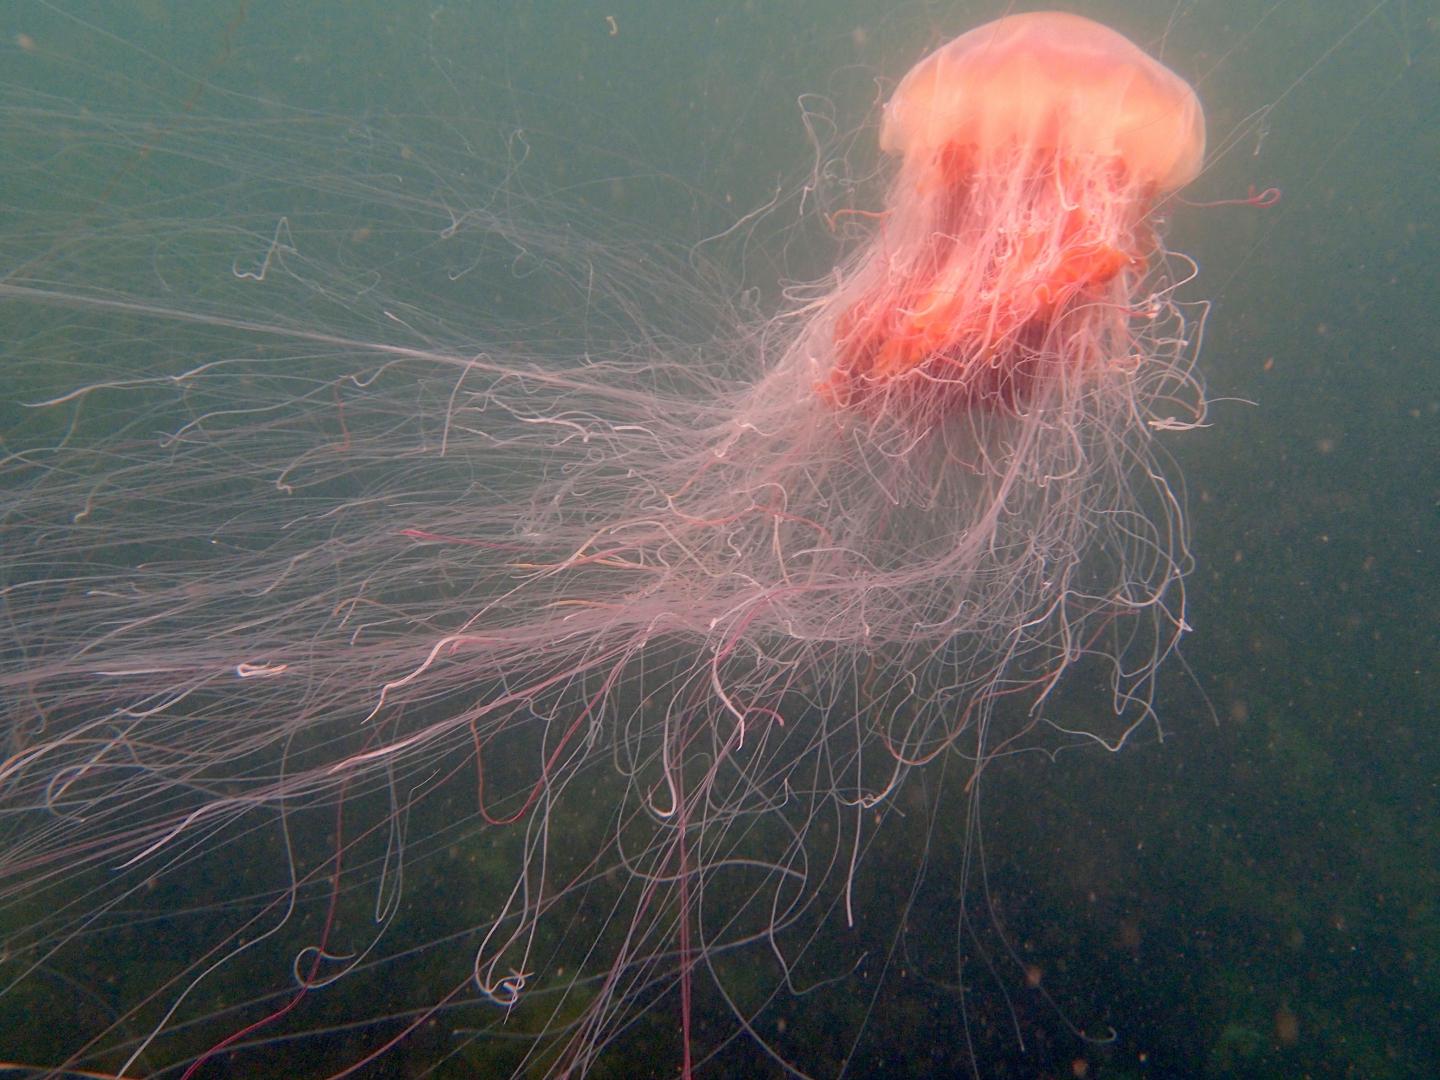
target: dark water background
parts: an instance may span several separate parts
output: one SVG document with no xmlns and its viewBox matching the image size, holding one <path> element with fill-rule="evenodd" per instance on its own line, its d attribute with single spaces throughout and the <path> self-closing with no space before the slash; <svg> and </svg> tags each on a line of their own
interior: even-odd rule
<svg viewBox="0 0 1440 1080">
<path fill-rule="evenodd" d="M 1440 254 L 1440 90 L 1436 10 L 1428 4 L 1235 3 L 1068 5 L 1126 32 L 1197 84 L 1220 155 L 1186 195 L 1201 202 L 1276 184 L 1285 195 L 1275 208 L 1174 209 L 1167 242 L 1202 267 L 1186 296 L 1213 300 L 1201 366 L 1215 405 L 1212 428 L 1166 440 L 1186 479 L 1195 560 L 1184 659 L 1161 683 L 1162 742 L 1151 734 L 1120 754 L 1081 753 L 1005 766 L 990 783 L 985 836 L 992 896 L 1007 939 L 1033 966 L 1054 1005 L 975 976 L 972 1000 L 986 1053 L 981 1075 L 1066 1075 L 1075 1060 L 1096 1076 L 1440 1076 L 1440 589 L 1436 569 L 1440 491 Z M 154 138 L 211 148 L 196 178 L 245 159 L 243 123 L 272 114 L 282 132 L 254 147 L 279 172 L 287 137 L 274 102 L 352 121 L 354 135 L 332 159 L 334 175 L 356 174 L 370 127 L 407 126 L 457 207 L 479 205 L 500 179 L 547 196 L 528 207 L 550 228 L 568 217 L 686 263 L 692 250 L 725 266 L 727 298 L 709 311 L 653 313 L 669 325 L 720 321 L 727 310 L 774 311 L 781 281 L 819 276 L 838 250 L 797 197 L 818 160 L 802 116 L 863 192 L 879 164 L 871 145 L 878 98 L 925 49 L 1009 8 L 994 4 L 708 3 L 535 4 L 74 2 L 11 5 L 1 18 L 5 109 L 49 93 L 94 111 L 154 116 Z M 879 1003 L 850 1075 L 943 1075 L 962 1065 L 953 997 L 920 986 Z M 112 184 L 186 187 L 185 164 L 155 178 L 144 138 L 63 178 L 24 167 L 33 144 L 4 167 L 7 268 L 33 253 L 26 222 Z M 100 260 L 89 271 L 97 288 L 159 290 Z M 957 942 L 936 925 L 932 971 L 954 970 Z M 705 245 L 779 193 L 780 205 L 758 226 Z M 1089 1046 L 1066 1034 L 1067 1022 L 1117 1031 L 1113 1044 Z M 247 194 L 218 188 L 208 211 L 221 221 Z M 934 853 L 930 885 L 942 889 L 954 851 Z M 458 330 L 465 306 L 450 297 L 442 317 Z M 24 1027 L 0 999 L 0 1031 Z M 24 1046 L 8 1046 L 0 1059 L 26 1060 Z"/>
</svg>

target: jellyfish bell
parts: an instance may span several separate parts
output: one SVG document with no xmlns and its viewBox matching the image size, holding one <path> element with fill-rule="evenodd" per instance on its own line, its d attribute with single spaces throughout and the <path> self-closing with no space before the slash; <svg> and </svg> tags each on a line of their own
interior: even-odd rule
<svg viewBox="0 0 1440 1080">
<path fill-rule="evenodd" d="M 1127 358 L 1123 331 L 1136 285 L 1144 276 L 1156 242 L 1147 219 L 1157 197 L 1185 185 L 1199 173 L 1205 150 L 1204 116 L 1193 88 L 1123 36 L 1082 16 L 1045 12 L 1008 16 L 967 32 L 925 57 L 902 79 L 884 110 L 879 145 L 902 163 L 882 219 L 880 238 L 837 297 L 834 364 L 815 385 L 822 399 L 837 409 L 878 400 L 941 403 L 943 409 L 982 405 L 1021 408 L 1040 386 Z"/>
<path fill-rule="evenodd" d="M 1086 157 L 1114 160 L 1160 191 L 1184 186 L 1199 172 L 1205 146 L 1203 114 L 1193 88 L 1118 32 L 1085 17 L 1043 11 L 1009 16 L 970 30 L 925 57 L 904 76 L 885 108 L 879 143 L 884 151 L 904 157 L 908 165 L 932 169 L 936 155 L 962 147 L 971 149 L 979 169 L 1004 167 L 1012 152 L 1041 152 L 1078 163 Z"/>
</svg>

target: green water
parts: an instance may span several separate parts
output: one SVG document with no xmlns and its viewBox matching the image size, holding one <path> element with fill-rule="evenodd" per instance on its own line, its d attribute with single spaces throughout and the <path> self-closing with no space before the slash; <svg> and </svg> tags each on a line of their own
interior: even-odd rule
<svg viewBox="0 0 1440 1080">
<path fill-rule="evenodd" d="M 888 958 L 885 883 L 913 878 L 917 847 L 872 852 L 860 881 L 871 925 L 856 927 L 841 954 L 862 957 L 846 992 L 788 999 L 764 1015 L 817 1075 L 947 1076 L 970 1066 L 966 1023 L 984 1076 L 1069 1075 L 1083 1063 L 1089 1076 L 1416 1077 L 1440 1073 L 1440 663 L 1440 467 L 1440 247 L 1440 74 L 1436 11 L 1423 4 L 1235 3 L 1066 5 L 1124 30 L 1196 83 L 1219 156 L 1186 195 L 1199 203 L 1278 185 L 1284 198 L 1272 209 L 1169 207 L 1168 245 L 1199 262 L 1188 296 L 1213 302 L 1200 365 L 1214 404 L 1211 427 L 1166 442 L 1184 476 L 1196 567 L 1188 582 L 1190 635 L 1160 684 L 1159 727 L 1120 754 L 1080 752 L 993 769 L 984 807 L 991 907 L 970 900 L 983 940 L 957 942 L 953 909 L 961 846 L 936 840 L 903 948 Z M 850 183 L 861 206 L 878 195 L 873 130 L 882 93 L 927 48 L 1006 9 L 1003 5 L 839 2 L 550 4 L 61 2 L 7 10 L 0 87 L 7 145 L 0 178 L 4 272 L 164 302 L 163 237 L 217 226 L 216 266 L 260 266 L 268 236 L 224 223 L 324 217 L 332 185 L 392 184 L 397 146 L 412 146 L 386 227 L 439 230 L 443 206 L 610 238 L 637 274 L 694 273 L 697 287 L 719 280 L 713 307 L 639 313 L 674 333 L 702 337 L 728 318 L 774 312 L 783 282 L 818 277 L 841 251 L 820 220 Z M 267 298 L 265 318 L 300 324 L 318 304 L 326 322 L 366 335 L 356 298 L 399 248 L 355 241 L 358 222 L 336 223 L 324 296 Z M 66 1048 L 73 986 L 43 976 L 0 1000 L 0 1060 L 45 1063 Z M 510 1060 L 502 1043 L 470 1043 L 430 1029 L 368 1075 L 490 1075 Z M 674 1076 L 676 1009 L 649 1013 L 595 1074 Z M 437 333 L 487 335 L 455 265 L 454 289 L 406 317 Z M 140 931 L 117 943 L 100 997 L 123 998 L 126 966 L 146 963 L 153 944 Z M 124 120 L 92 151 L 46 120 L 49 111 Z M 518 288 L 504 300 L 508 341 L 544 340 L 525 318 L 545 301 Z M 722 1048 L 718 1069 L 779 1075 L 778 1066 L 740 1041 Z M 288 1074 L 285 1042 L 233 1075 Z M 838 154 L 847 175 L 807 196 L 817 162 Z M 14 389 L 3 402 L 6 432 L 30 430 Z M 1049 1001 L 1009 970 L 1006 949 L 1032 968 Z M 349 1032 L 336 1043 L 350 1059 L 364 1039 Z M 483 869 L 486 850 L 454 857 Z"/>
</svg>

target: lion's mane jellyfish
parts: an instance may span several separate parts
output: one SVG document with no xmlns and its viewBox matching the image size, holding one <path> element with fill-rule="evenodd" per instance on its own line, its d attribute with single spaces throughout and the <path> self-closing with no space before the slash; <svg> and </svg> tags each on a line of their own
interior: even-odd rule
<svg viewBox="0 0 1440 1080">
<path fill-rule="evenodd" d="M 232 1069 L 349 1076 L 387 1054 L 431 1051 L 481 1074 L 580 1075 L 624 1041 L 661 1038 L 682 1067 L 815 1059 L 839 1073 L 861 1039 L 883 1037 L 871 976 L 936 954 L 901 941 L 937 851 L 973 844 L 980 777 L 1001 756 L 1082 741 L 1115 747 L 1151 717 L 1157 668 L 1184 631 L 1185 527 L 1153 439 L 1204 419 L 1204 397 L 1191 373 L 1199 327 L 1180 304 L 1154 212 L 1201 168 L 1203 119 L 1192 89 L 1117 33 L 1072 15 L 1026 14 L 974 29 L 920 61 L 888 99 L 879 142 L 899 163 L 885 203 L 830 215 L 857 252 L 767 323 L 686 345 L 637 315 L 645 288 L 677 307 L 708 300 L 701 286 L 622 262 L 563 228 L 530 227 L 481 205 L 468 215 L 421 196 L 440 169 L 382 127 L 332 132 L 315 112 L 243 126 L 243 153 L 194 124 L 66 112 L 67 147 L 114 148 L 121 160 L 100 204 L 38 224 L 24 263 L 0 283 L 15 379 L 87 370 L 81 386 L 30 395 L 28 446 L 12 431 L 0 467 L 8 756 L 0 765 L 0 892 L 14 985 L 58 998 L 102 968 L 124 973 L 66 1016 L 54 1072 L 192 1076 L 233 1055 Z M 787 1013 L 869 1000 L 837 1059 Z M 454 320 L 518 288 L 537 338 Z M 1069 709 L 1060 676 L 1080 666 L 1097 676 L 1106 704 Z M 224 220 L 186 217 L 205 192 L 246 190 L 257 199 L 226 199 Z M 867 853 L 923 849 L 908 873 L 867 872 Z M 49 168 L 53 99 L 22 134 Z M 368 236 L 385 236 L 385 258 L 370 273 L 355 269 Z M 923 972 L 935 986 L 955 985 L 953 958 Z M 822 930 L 838 927 L 844 956 L 819 948 Z M 353 183 L 338 164 L 364 141 Z M 486 293 L 471 284 L 490 263 L 500 268 Z M 86 267 L 115 275 L 91 288 Z"/>
</svg>

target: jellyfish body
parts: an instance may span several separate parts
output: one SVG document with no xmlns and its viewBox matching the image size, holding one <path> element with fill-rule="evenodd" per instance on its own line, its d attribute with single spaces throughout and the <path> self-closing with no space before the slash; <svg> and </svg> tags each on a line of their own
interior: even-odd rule
<svg viewBox="0 0 1440 1080">
<path fill-rule="evenodd" d="M 1053 355 L 1069 366 L 1107 362 L 1087 348 L 1083 327 L 1062 327 L 1068 315 L 1088 308 L 1096 317 L 1123 315 L 1155 243 L 1147 220 L 1157 196 L 1186 184 L 1200 169 L 1205 145 L 1203 114 L 1192 88 L 1117 32 L 1078 16 L 1052 12 L 1008 16 L 965 33 L 926 57 L 902 80 L 885 109 L 880 145 L 903 161 L 882 220 L 881 234 L 844 289 L 834 329 L 835 364 L 816 384 L 822 399 L 839 408 L 885 399 L 938 401 L 946 408 L 983 404 L 1013 408 L 1025 405 Z"/>
<path fill-rule="evenodd" d="M 370 140 L 353 182 L 330 156 L 355 136 L 346 124 L 303 139 L 270 122 L 216 139 L 199 123 L 166 130 L 168 151 L 219 166 L 212 190 L 281 188 L 240 220 L 187 219 L 146 180 L 130 211 L 153 228 L 91 228 L 75 274 L 135 265 L 123 292 L 65 280 L 64 244 L 0 283 L 17 327 L 6 372 L 94 363 L 90 385 L 47 393 L 31 448 L 0 454 L 4 694 L 13 740 L 0 769 L 0 911 L 15 927 L 4 948 L 67 992 L 121 944 L 146 950 L 126 978 L 152 978 L 69 1039 L 59 1072 L 195 1072 L 228 1053 L 299 1063 L 286 1074 L 358 1075 L 406 1039 L 450 1023 L 464 1048 L 530 1046 L 504 1067 L 515 1075 L 583 1075 L 669 996 L 679 997 L 681 1068 L 726 1023 L 784 1062 L 802 1052 L 772 1022 L 829 920 L 865 926 L 863 855 L 907 827 L 963 847 L 975 831 L 941 812 L 939 776 L 961 760 L 969 799 L 990 760 L 1087 739 L 1115 747 L 1153 713 L 1154 673 L 1184 631 L 1185 522 L 1148 443 L 1187 404 L 1203 416 L 1189 333 L 1150 222 L 1156 199 L 1195 175 L 1205 148 L 1200 108 L 1190 87 L 1114 32 L 1072 15 L 1019 15 L 971 31 L 924 59 L 899 85 L 884 113 L 880 145 L 900 162 L 879 226 L 809 302 L 707 345 L 707 365 L 656 329 L 663 308 L 714 305 L 711 283 L 647 270 L 639 306 L 625 257 L 552 230 L 426 204 L 443 233 L 413 229 L 414 204 L 372 178 Z M 575 335 L 532 352 L 478 322 L 488 348 L 444 328 L 474 314 L 473 266 L 493 266 L 495 297 L 523 278 L 523 313 Z M 1053 721 L 1039 710 L 1067 669 L 1100 665 L 1114 714 Z M 122 151 L 126 179 L 152 130 L 76 109 L 73 128 Z M 337 235 L 392 238 L 372 277 L 310 253 Z M 922 856 L 910 890 L 872 874 L 882 937 L 932 868 Z M 432 160 L 375 133 L 407 191 L 428 189 Z M 271 205 L 309 203 L 317 176 L 335 203 L 319 218 L 274 221 Z M 155 966 L 152 927 L 184 927 L 188 961 Z M 354 1043 L 338 1048 L 335 1014 L 310 1011 L 347 982 Z M 852 992 L 833 957 L 801 997 Z M 240 269 L 230 243 L 275 236 L 254 273 Z M 144 342 L 123 379 L 111 371 L 115 342 Z M 248 992 L 260 1021 L 237 1015 L 228 969 Z M 705 982 L 717 1013 L 691 1028 Z M 81 406 L 116 426 L 86 428 Z M 751 993 L 769 963 L 776 987 Z"/>
</svg>

